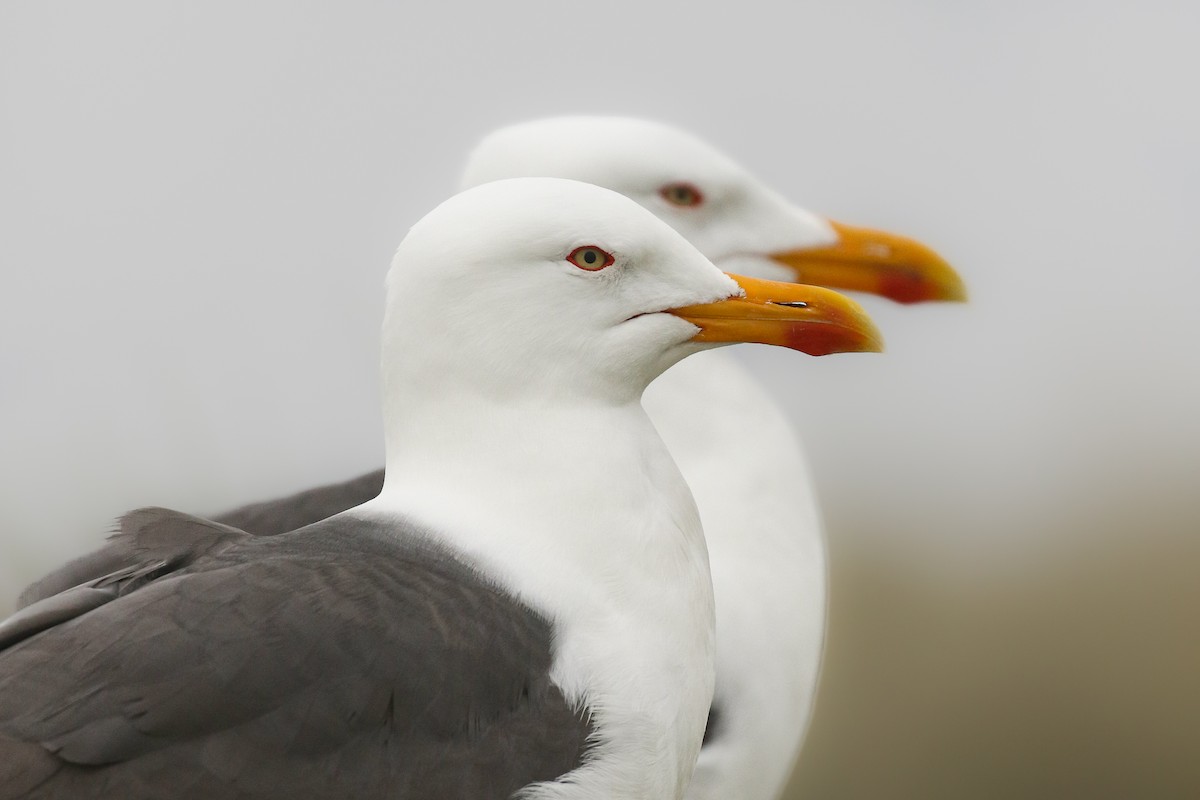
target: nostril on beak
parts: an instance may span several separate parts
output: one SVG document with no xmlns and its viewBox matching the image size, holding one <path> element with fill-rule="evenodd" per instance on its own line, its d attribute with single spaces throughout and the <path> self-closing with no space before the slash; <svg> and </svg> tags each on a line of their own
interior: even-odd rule
<svg viewBox="0 0 1200 800">
<path fill-rule="evenodd" d="M 771 304 L 794 308 L 806 308 L 810 305 L 806 302 L 800 301 L 767 301 Z"/>
</svg>

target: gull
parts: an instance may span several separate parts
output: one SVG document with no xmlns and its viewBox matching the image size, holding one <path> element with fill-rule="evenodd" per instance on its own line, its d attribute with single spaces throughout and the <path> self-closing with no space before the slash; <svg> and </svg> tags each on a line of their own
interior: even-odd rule
<svg viewBox="0 0 1200 800">
<path fill-rule="evenodd" d="M 599 187 L 549 177 L 493 182 L 456 195 L 417 223 L 400 246 L 389 274 L 381 361 L 386 462 L 382 492 L 360 506 L 289 533 L 265 538 L 168 509 L 145 508 L 125 515 L 107 548 L 124 562 L 119 570 L 32 603 L 0 625 L 0 798 L 432 798 L 681 798 L 700 748 L 713 688 L 713 596 L 700 520 L 687 486 L 638 400 L 654 377 L 687 355 L 737 340 L 777 344 L 817 355 L 879 349 L 878 334 L 857 305 L 832 291 L 724 274 L 678 234 L 629 199 Z"/>
</svg>

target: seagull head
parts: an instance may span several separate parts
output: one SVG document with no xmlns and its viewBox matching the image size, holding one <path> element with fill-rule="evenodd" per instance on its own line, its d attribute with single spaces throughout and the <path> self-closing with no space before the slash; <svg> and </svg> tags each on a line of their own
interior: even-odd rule
<svg viewBox="0 0 1200 800">
<path fill-rule="evenodd" d="M 816 355 L 881 349 L 876 329 L 857 305 L 835 292 L 818 287 L 756 280 L 723 273 L 676 231 L 626 196 L 591 184 L 555 178 L 515 178 L 483 184 L 452 197 L 415 224 L 397 251 L 388 279 L 388 299 L 384 327 L 384 374 L 387 387 L 431 385 L 443 392 L 487 390 L 510 396 L 523 393 L 546 397 L 565 392 L 588 398 L 636 397 L 655 376 L 691 352 L 737 341 L 780 345 Z"/>
<path fill-rule="evenodd" d="M 463 182 L 467 186 L 509 177 L 536 176 L 567 178 L 602 186 L 629 197 L 677 230 L 718 266 L 752 277 L 799 282 L 873 293 L 903 303 L 966 299 L 965 285 L 951 266 L 930 248 L 903 236 L 837 223 L 797 207 L 703 141 L 668 125 L 623 117 L 572 116 L 537 120 L 503 128 L 487 136 L 470 155 Z"/>
</svg>

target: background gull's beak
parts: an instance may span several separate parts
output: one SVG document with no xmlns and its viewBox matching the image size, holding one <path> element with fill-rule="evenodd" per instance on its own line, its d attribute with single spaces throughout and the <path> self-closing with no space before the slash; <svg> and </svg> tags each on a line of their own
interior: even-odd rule
<svg viewBox="0 0 1200 800">
<path fill-rule="evenodd" d="M 967 293 L 963 281 L 953 268 L 933 250 L 910 238 L 871 229 L 854 227 L 829 221 L 839 238 L 836 243 L 822 247 L 807 248 L 769 254 L 770 259 L 795 270 L 798 282 L 846 290 L 862 291 L 883 296 L 900 303 L 908 304 L 930 301 L 966 301 Z"/>
</svg>

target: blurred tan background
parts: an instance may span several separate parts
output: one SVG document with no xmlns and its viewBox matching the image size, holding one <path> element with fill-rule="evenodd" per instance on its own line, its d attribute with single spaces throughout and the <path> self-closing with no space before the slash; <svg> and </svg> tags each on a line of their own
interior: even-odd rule
<svg viewBox="0 0 1200 800">
<path fill-rule="evenodd" d="M 382 274 L 407 226 L 454 189 L 467 148 L 496 125 L 559 112 L 622 113 L 671 121 L 707 138 L 793 200 L 839 220 L 902 231 L 934 245 L 964 273 L 973 295 L 966 307 L 902 308 L 863 299 L 889 340 L 887 355 L 807 360 L 765 348 L 744 348 L 743 358 L 784 399 L 806 441 L 829 524 L 832 588 L 828 650 L 816 716 L 792 786 L 795 798 L 1167 798 L 1200 796 L 1200 560 L 1199 156 L 1200 5 L 1181 3 L 1051 2 L 990 7 L 948 2 L 699 3 L 567 3 L 204 2 L 43 0 L 0 4 L 0 607 L 31 577 L 99 540 L 117 513 L 147 503 L 208 512 L 368 470 L 381 460 L 375 377 Z"/>
<path fill-rule="evenodd" d="M 1039 555 L 1039 562 L 1006 567 L 984 575 L 957 574 L 834 543 L 830 637 L 816 716 L 791 785 L 789 798 L 1191 798 L 1200 793 L 1200 688 L 1200 634 L 1196 625 L 1200 599 L 1200 503 L 1195 499 L 1194 463 L 1190 475 L 1176 474 L 1169 489 L 1157 485 L 1129 495 L 1125 485 L 1096 486 L 1101 495 L 1046 523 L 1046 537 L 1076 537 L 1074 551 Z M 846 524 L 882 525 L 883 518 L 848 513 Z"/>
</svg>

